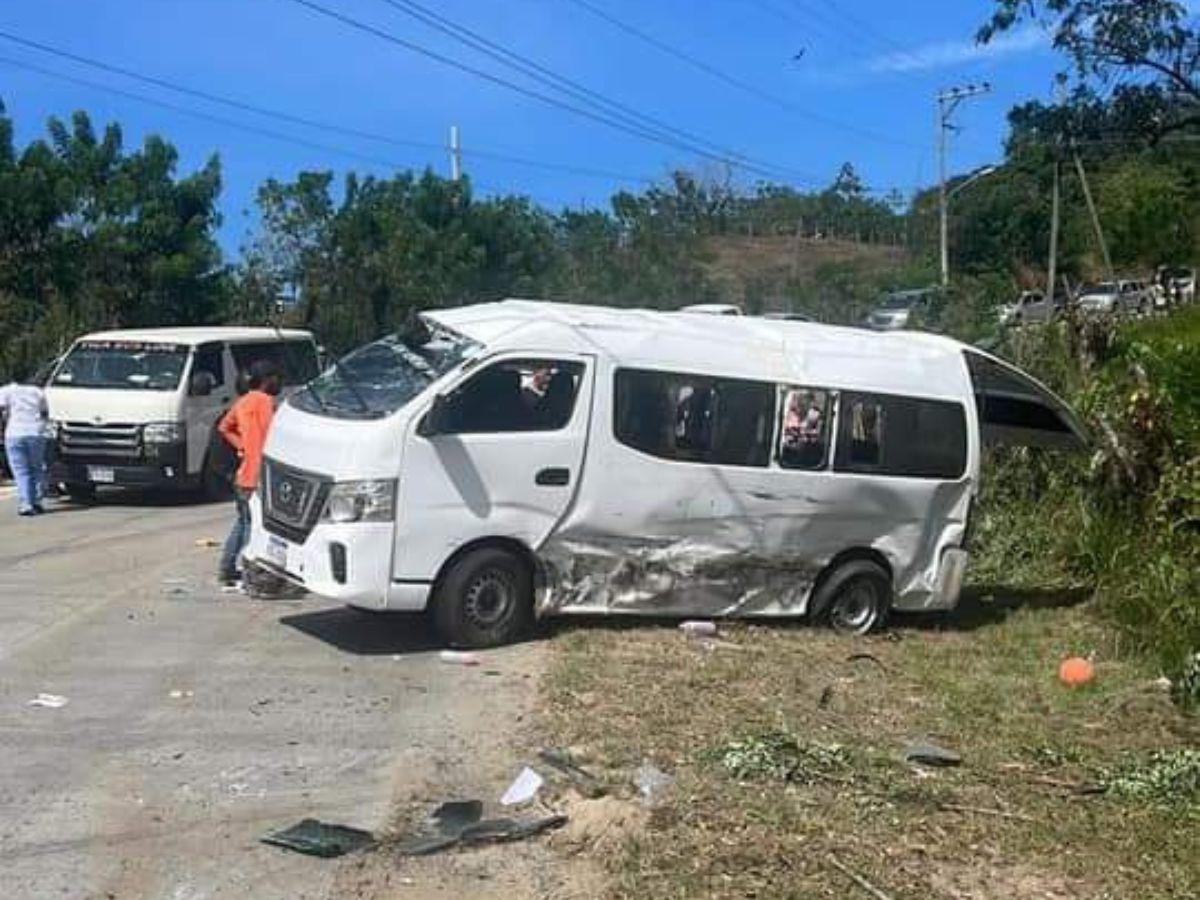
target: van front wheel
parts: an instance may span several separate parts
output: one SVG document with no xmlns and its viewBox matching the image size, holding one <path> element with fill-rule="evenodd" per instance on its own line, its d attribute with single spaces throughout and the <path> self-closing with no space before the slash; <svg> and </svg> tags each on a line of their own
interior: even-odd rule
<svg viewBox="0 0 1200 900">
<path fill-rule="evenodd" d="M 484 648 L 512 642 L 521 636 L 529 626 L 532 618 L 532 576 L 525 562 L 507 550 L 486 546 L 469 552 L 456 562 L 438 587 L 433 606 L 434 621 L 439 634 L 453 647 Z"/>
<path fill-rule="evenodd" d="M 856 559 L 842 564 L 831 573 L 818 588 L 813 600 L 814 617 L 827 622 L 836 631 L 849 634 L 866 634 L 878 628 L 885 619 L 891 603 L 892 589 L 891 580 L 886 570 L 876 562 L 865 559 Z"/>
</svg>

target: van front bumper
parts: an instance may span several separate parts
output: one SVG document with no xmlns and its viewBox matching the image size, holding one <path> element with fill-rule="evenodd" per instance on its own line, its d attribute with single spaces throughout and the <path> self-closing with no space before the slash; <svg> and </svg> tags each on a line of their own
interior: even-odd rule
<svg viewBox="0 0 1200 900">
<path fill-rule="evenodd" d="M 303 587 L 314 594 L 354 606 L 374 610 L 387 609 L 394 535 L 394 523 L 317 523 L 302 544 L 270 532 L 263 526 L 260 499 L 255 495 L 251 500 L 252 529 L 245 553 L 246 560 Z"/>
<path fill-rule="evenodd" d="M 55 483 L 112 485 L 138 487 L 191 487 L 196 480 L 188 476 L 186 460 L 186 445 L 180 444 L 157 445 L 147 451 L 146 458 L 135 461 L 127 459 L 117 460 L 100 456 L 64 456 L 55 448 L 56 459 L 51 463 L 49 471 L 50 480 Z"/>
</svg>

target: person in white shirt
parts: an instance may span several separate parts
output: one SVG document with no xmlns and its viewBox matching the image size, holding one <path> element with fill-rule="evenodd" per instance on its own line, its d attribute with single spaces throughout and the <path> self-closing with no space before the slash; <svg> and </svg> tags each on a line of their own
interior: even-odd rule
<svg viewBox="0 0 1200 900">
<path fill-rule="evenodd" d="M 48 410 L 45 394 L 40 387 L 27 381 L 15 381 L 0 388 L 0 411 L 5 419 L 4 442 L 7 459 L 17 485 L 18 495 L 18 512 L 22 517 L 43 513 L 42 501 Z"/>
</svg>

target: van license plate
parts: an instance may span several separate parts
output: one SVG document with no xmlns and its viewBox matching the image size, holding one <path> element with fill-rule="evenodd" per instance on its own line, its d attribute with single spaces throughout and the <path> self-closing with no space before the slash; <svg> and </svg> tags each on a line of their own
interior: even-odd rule
<svg viewBox="0 0 1200 900">
<path fill-rule="evenodd" d="M 88 481 L 95 483 L 111 484 L 115 482 L 115 476 L 114 469 L 109 467 L 103 467 L 89 466 L 87 469 Z"/>
<path fill-rule="evenodd" d="M 265 554 L 267 561 L 280 568 L 286 570 L 287 566 L 287 546 L 286 542 L 274 536 L 268 538 Z"/>
</svg>

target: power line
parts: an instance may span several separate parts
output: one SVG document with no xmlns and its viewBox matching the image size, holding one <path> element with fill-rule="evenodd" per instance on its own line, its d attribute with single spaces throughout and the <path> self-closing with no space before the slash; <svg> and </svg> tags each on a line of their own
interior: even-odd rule
<svg viewBox="0 0 1200 900">
<path fill-rule="evenodd" d="M 614 100 L 501 45 L 474 31 L 410 0 L 381 0 L 386 4 L 405 14 L 543 85 L 566 94 L 588 106 L 599 108 L 602 113 L 628 121 L 634 128 L 644 128 L 692 142 L 733 158 L 750 159 L 743 155 Z"/>
<path fill-rule="evenodd" d="M 785 98 L 780 97 L 734 76 L 691 54 L 677 48 L 603 10 L 587 0 L 570 0 L 568 1 L 628 34 L 738 90 L 778 107 L 856 136 L 893 145 L 904 146 L 916 146 L 899 139 L 882 135 L 861 127 L 832 118 L 800 106 Z"/>
<path fill-rule="evenodd" d="M 454 59 L 309 0 L 289 0 L 294 3 L 349 27 L 414 52 L 445 65 L 541 102 L 608 126 L 613 129 L 663 145 L 769 178 L 779 177 L 776 173 L 783 170 L 769 168 L 762 165 L 715 154 L 687 142 L 671 139 L 643 128 L 632 127 L 625 122 L 526 87 L 494 74 Z"/>
<path fill-rule="evenodd" d="M 115 87 L 48 69 L 32 63 L 7 57 L 0 56 L 1 63 L 88 88 L 112 94 L 209 122 L 263 136 L 279 141 L 322 151 L 356 158 L 377 165 L 393 168 L 412 168 L 411 164 L 402 164 L 338 146 L 314 141 L 266 128 L 236 121 Z"/>
<path fill-rule="evenodd" d="M 444 151 L 444 145 L 397 138 L 293 114 L 195 88 L 34 41 L 0 30 L 0 38 L 32 49 L 160 88 L 269 118 L 397 147 Z M 465 155 L 523 166 L 559 171 L 590 177 L 632 181 L 650 182 L 655 179 L 590 167 L 525 158 L 485 149 L 473 150 L 464 148 Z"/>
<path fill-rule="evenodd" d="M 842 8 L 835 0 L 825 0 L 826 5 L 832 13 L 840 17 L 861 33 L 873 38 L 876 43 L 889 48 L 900 58 L 915 62 L 917 61 L 907 49 L 869 23 Z"/>
</svg>

